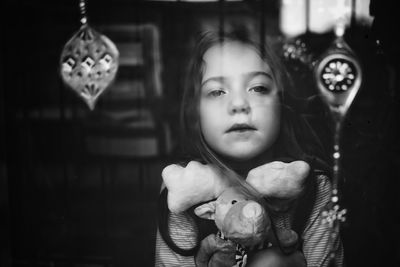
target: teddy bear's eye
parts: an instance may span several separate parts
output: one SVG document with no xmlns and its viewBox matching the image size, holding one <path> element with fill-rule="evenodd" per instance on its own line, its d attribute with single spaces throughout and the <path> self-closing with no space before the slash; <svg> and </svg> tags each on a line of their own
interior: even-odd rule
<svg viewBox="0 0 400 267">
<path fill-rule="evenodd" d="M 232 200 L 231 204 L 233 205 L 234 204 L 238 201 L 235 200 Z"/>
</svg>

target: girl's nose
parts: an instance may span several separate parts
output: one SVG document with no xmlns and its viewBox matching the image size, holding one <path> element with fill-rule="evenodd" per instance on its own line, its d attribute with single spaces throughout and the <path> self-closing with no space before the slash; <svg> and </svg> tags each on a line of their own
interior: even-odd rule
<svg viewBox="0 0 400 267">
<path fill-rule="evenodd" d="M 240 96 L 236 96 L 230 101 L 229 112 L 230 114 L 234 114 L 241 113 L 248 114 L 250 111 L 250 106 L 248 100 L 244 97 Z"/>
</svg>

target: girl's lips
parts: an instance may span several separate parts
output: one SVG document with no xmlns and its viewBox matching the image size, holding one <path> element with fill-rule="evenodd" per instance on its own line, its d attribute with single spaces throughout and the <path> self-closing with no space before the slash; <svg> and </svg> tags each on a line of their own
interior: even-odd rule
<svg viewBox="0 0 400 267">
<path fill-rule="evenodd" d="M 232 132 L 237 132 L 252 131 L 257 129 L 252 126 L 248 124 L 235 124 L 233 125 L 226 131 L 227 133 Z"/>
</svg>

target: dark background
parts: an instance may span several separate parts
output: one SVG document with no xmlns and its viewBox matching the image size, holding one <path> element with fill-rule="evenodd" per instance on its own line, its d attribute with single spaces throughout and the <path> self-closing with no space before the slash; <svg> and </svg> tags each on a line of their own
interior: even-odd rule
<svg viewBox="0 0 400 267">
<path fill-rule="evenodd" d="M 157 215 L 156 204 L 161 180 L 160 173 L 164 165 L 173 159 L 177 142 L 177 113 L 186 61 L 193 36 L 205 25 L 216 25 L 224 20 L 245 18 L 259 26 L 260 21 L 265 21 L 263 29 L 274 40 L 281 41 L 278 25 L 279 1 L 245 1 L 241 3 L 211 3 L 199 4 L 179 2 L 109 1 L 88 1 L 89 24 L 95 27 L 114 25 L 138 25 L 149 23 L 159 26 L 162 69 L 163 96 L 150 96 L 140 101 L 114 103 L 107 101 L 107 94 L 100 98 L 95 110 L 90 112 L 79 98 L 62 84 L 59 73 L 59 58 L 63 46 L 79 27 L 78 1 L 8 1 L 3 1 L 3 15 L 10 14 L 11 18 L 3 19 L 0 61 L 1 70 L 0 83 L 0 190 L 1 218 L 0 222 L 1 266 L 153 266 Z M 396 10 L 389 1 L 371 1 L 371 14 L 375 16 L 372 26 L 367 28 L 353 23 L 346 33 L 346 39 L 359 57 L 365 73 L 363 84 L 348 115 L 343 133 L 343 180 L 341 186 L 344 204 L 349 210 L 348 219 L 342 230 L 347 266 L 400 266 L 399 225 L 399 169 L 400 164 L 399 129 L 399 54 L 395 38 L 398 22 Z M 157 141 L 158 149 L 154 155 L 148 156 L 89 153 L 85 142 L 93 135 L 109 138 L 150 137 Z M 104 118 L 104 112 L 112 109 L 125 110 L 147 108 L 154 117 L 155 127 L 151 130 L 124 128 Z M 306 67 L 287 62 L 297 85 L 294 94 L 310 96 L 316 93 L 309 71 Z M 331 146 L 329 117 L 316 107 L 307 111 L 311 122 L 329 150 Z M 302 37 L 315 55 L 327 48 L 332 38 L 332 33 L 324 35 L 306 34 Z M 43 115 L 47 109 L 55 111 L 56 117 Z"/>
</svg>

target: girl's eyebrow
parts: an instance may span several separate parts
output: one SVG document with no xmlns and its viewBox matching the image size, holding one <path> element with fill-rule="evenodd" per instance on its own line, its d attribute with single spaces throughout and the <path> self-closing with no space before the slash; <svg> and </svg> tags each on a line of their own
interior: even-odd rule
<svg viewBox="0 0 400 267">
<path fill-rule="evenodd" d="M 246 77 L 251 79 L 252 78 L 256 77 L 257 76 L 264 76 L 268 78 L 269 79 L 273 80 L 273 78 L 272 74 L 264 71 L 253 71 L 255 72 L 250 72 L 245 74 Z"/>
<path fill-rule="evenodd" d="M 211 77 L 206 80 L 200 84 L 202 85 L 200 86 L 204 86 L 204 84 L 206 84 L 208 82 L 213 81 L 223 83 L 225 82 L 227 78 L 224 76 L 214 76 L 216 77 Z"/>
<path fill-rule="evenodd" d="M 243 76 L 247 79 L 249 80 L 257 76 L 264 76 L 269 79 L 272 80 L 273 80 L 273 78 L 272 74 L 269 73 L 264 71 L 251 71 L 253 72 L 244 73 Z M 208 82 L 213 81 L 223 83 L 228 79 L 226 76 L 214 76 L 216 77 L 211 77 L 201 83 L 201 87 L 202 86 Z"/>
</svg>

